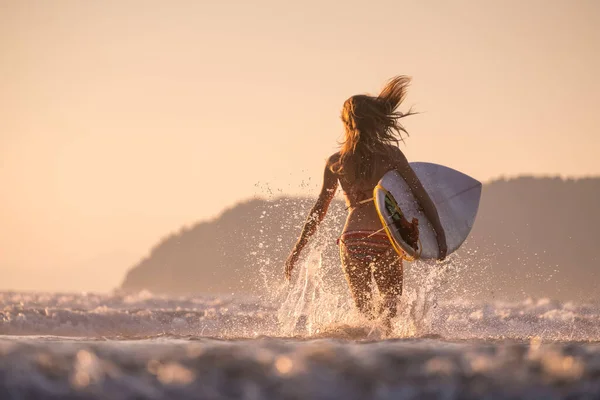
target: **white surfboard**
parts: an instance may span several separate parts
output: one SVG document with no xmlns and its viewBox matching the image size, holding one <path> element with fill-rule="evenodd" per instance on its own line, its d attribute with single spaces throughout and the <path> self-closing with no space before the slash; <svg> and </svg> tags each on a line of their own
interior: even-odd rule
<svg viewBox="0 0 600 400">
<path fill-rule="evenodd" d="M 413 259 L 434 259 L 439 257 L 438 245 L 434 230 L 424 214 L 408 185 L 397 171 L 393 170 L 385 174 L 374 190 L 374 199 L 375 205 L 388 236 L 397 252 L 404 257 L 408 256 Z M 468 236 L 474 223 L 478 210 L 482 187 L 480 182 L 460 172 L 444 166 L 425 162 L 414 162 L 410 164 L 435 205 L 445 232 L 447 245 L 449 254 L 458 249 Z M 409 222 L 415 217 L 419 222 L 419 249 L 415 250 L 403 238 L 394 222 L 394 213 L 400 211 Z"/>
</svg>

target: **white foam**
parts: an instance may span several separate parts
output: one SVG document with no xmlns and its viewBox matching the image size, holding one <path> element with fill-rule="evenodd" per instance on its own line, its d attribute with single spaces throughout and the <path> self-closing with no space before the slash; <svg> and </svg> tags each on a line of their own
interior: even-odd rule
<svg viewBox="0 0 600 400">
<path fill-rule="evenodd" d="M 287 296 L 281 303 L 271 304 L 243 297 L 167 297 L 145 292 L 134 294 L 90 294 L 0 293 L 0 385 L 0 398 L 18 397 L 25 391 L 32 397 L 55 398 L 211 398 L 242 397 L 258 399 L 289 398 L 410 399 L 419 398 L 478 398 L 503 399 L 509 397 L 557 398 L 600 395 L 600 346 L 594 343 L 600 340 L 600 310 L 597 306 L 532 299 L 510 302 L 477 303 L 460 299 L 439 301 L 424 285 L 407 291 L 400 307 L 401 314 L 394 322 L 394 340 L 385 341 L 382 331 L 357 315 L 348 298 L 334 293 L 319 280 L 319 259 L 316 249 L 302 266 L 298 280 L 284 290 Z M 427 271 L 419 279 L 436 287 L 436 279 Z"/>
</svg>

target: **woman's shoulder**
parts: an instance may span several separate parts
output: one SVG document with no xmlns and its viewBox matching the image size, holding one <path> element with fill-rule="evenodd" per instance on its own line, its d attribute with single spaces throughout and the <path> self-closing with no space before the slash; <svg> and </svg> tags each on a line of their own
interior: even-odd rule
<svg viewBox="0 0 600 400">
<path fill-rule="evenodd" d="M 387 149 L 389 153 L 393 158 L 395 161 L 400 160 L 402 160 L 406 158 L 404 154 L 398 146 L 391 144 L 387 144 Z"/>
<path fill-rule="evenodd" d="M 339 151 L 335 153 L 328 157 L 327 162 L 327 167 L 331 167 L 339 162 L 341 156 Z"/>
<path fill-rule="evenodd" d="M 385 144 L 387 151 L 388 151 L 394 154 L 402 153 L 402 152 L 398 146 L 393 144 Z"/>
</svg>

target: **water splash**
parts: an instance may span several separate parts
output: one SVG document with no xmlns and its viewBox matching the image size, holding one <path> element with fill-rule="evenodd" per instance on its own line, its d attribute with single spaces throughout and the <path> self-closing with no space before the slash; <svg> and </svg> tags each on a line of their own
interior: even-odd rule
<svg viewBox="0 0 600 400">
<path fill-rule="evenodd" d="M 301 263 L 297 278 L 286 288 L 287 295 L 278 311 L 278 316 L 281 326 L 281 334 L 293 336 L 312 336 L 320 333 L 323 328 L 342 322 L 348 322 L 348 315 L 351 310 L 350 301 L 339 295 L 336 287 L 328 287 L 324 279 L 325 271 L 322 254 L 322 248 L 313 246 L 309 251 L 305 261 Z"/>
<path fill-rule="evenodd" d="M 372 321 L 359 314 L 356 310 L 345 282 L 328 285 L 325 278 L 332 268 L 328 268 L 324 263 L 322 246 L 314 245 L 305 259 L 301 264 L 296 279 L 285 288 L 286 294 L 277 314 L 280 325 L 280 334 L 287 336 L 302 336 L 309 337 L 321 335 L 325 332 L 335 333 L 352 329 L 363 328 L 364 336 L 380 335 L 383 328 L 379 320 Z M 406 266 L 404 294 L 399 298 L 398 315 L 392 322 L 393 331 L 391 335 L 395 337 L 410 337 L 421 336 L 433 333 L 434 322 L 440 317 L 436 312 L 440 300 L 446 291 L 448 284 L 448 272 L 457 268 L 450 268 L 451 262 L 444 263 L 416 262 Z M 382 299 L 373 283 L 373 301 L 376 307 L 381 303 Z M 337 268 L 341 275 L 341 268 L 338 262 Z"/>
</svg>

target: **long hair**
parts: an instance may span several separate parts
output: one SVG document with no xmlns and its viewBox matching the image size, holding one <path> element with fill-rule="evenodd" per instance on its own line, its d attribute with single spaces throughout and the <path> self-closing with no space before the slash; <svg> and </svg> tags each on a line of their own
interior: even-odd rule
<svg viewBox="0 0 600 400">
<path fill-rule="evenodd" d="M 398 145 L 400 141 L 404 140 L 403 134 L 409 134 L 399 121 L 401 118 L 414 114 L 410 109 L 406 114 L 396 110 L 405 98 L 411 78 L 406 76 L 397 76 L 389 80 L 377 97 L 366 95 L 356 95 L 351 97 L 344 102 L 341 118 L 345 128 L 345 140 L 341 143 L 340 156 L 337 162 L 332 165 L 332 170 L 339 175 L 349 175 L 356 179 L 369 179 L 374 171 L 375 165 L 383 156 L 391 154 L 390 144 Z M 349 172 L 345 166 L 349 160 L 353 160 L 354 170 Z"/>
</svg>

